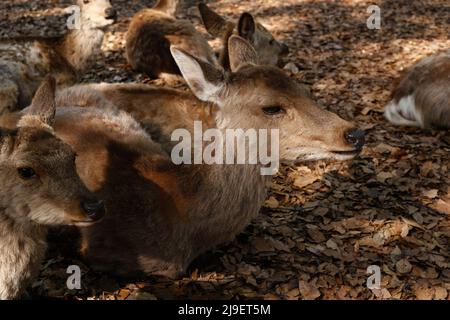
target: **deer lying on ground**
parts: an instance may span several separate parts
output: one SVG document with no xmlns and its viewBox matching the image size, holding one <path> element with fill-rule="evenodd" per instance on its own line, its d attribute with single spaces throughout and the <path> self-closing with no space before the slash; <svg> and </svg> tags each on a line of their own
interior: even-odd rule
<svg viewBox="0 0 450 320">
<path fill-rule="evenodd" d="M 104 205 L 82 183 L 75 170 L 75 154 L 69 146 L 54 135 L 52 127 L 55 112 L 54 91 L 54 80 L 49 78 L 39 88 L 28 111 L 21 117 L 15 129 L 0 128 L 0 177 L 2 185 L 0 195 L 0 300 L 19 298 L 25 289 L 37 274 L 46 249 L 46 225 L 68 224 L 87 226 L 100 219 L 105 213 Z"/>
<path fill-rule="evenodd" d="M 126 37 L 126 54 L 127 60 L 134 70 L 146 73 L 150 77 L 155 78 L 159 77 L 163 74 L 174 74 L 179 75 L 180 71 L 170 52 L 170 46 L 175 45 L 183 49 L 197 57 L 211 63 L 215 63 L 216 59 L 212 50 L 205 38 L 202 36 L 188 20 L 181 20 L 174 17 L 178 1 L 174 0 L 159 0 L 153 8 L 148 8 L 141 10 L 134 15 L 130 23 Z"/>
<path fill-rule="evenodd" d="M 259 62 L 264 65 L 277 65 L 280 58 L 288 53 L 288 48 L 285 44 L 281 43 L 274 39 L 273 35 L 261 24 L 256 21 L 250 13 L 244 12 L 240 17 L 237 25 L 231 22 L 226 20 L 203 3 L 199 3 L 198 7 L 203 23 L 207 31 L 213 36 L 222 40 L 223 48 L 220 53 L 219 58 L 219 64 L 227 70 L 229 70 L 228 47 L 228 40 L 232 34 L 236 34 L 247 40 L 254 48 L 258 55 Z"/>
<path fill-rule="evenodd" d="M 104 34 L 103 28 L 113 23 L 116 14 L 108 0 L 77 0 L 80 8 L 80 28 L 70 30 L 64 37 L 56 39 L 35 39 L 31 38 L 15 39 L 6 39 L 0 40 L 0 114 L 26 107 L 31 102 L 31 98 L 42 80 L 48 73 L 56 77 L 58 85 L 71 85 L 75 83 L 78 75 L 89 67 L 100 50 Z"/>
<path fill-rule="evenodd" d="M 385 106 L 385 116 L 391 122 L 397 125 L 415 126 L 425 128 L 446 129 L 450 129 L 450 49 L 423 59 L 417 63 L 403 75 L 398 85 L 392 93 L 392 100 Z"/>
<path fill-rule="evenodd" d="M 57 110 L 55 128 L 57 135 L 70 144 L 77 153 L 77 170 L 87 186 L 105 200 L 109 213 L 102 222 L 90 228 L 82 230 L 84 254 L 94 268 L 130 276 L 140 272 L 174 277 L 184 272 L 193 259 L 216 245 L 232 239 L 245 228 L 258 213 L 266 196 L 266 184 L 271 177 L 261 175 L 262 164 L 174 164 L 170 156 L 174 143 L 170 136 L 175 129 L 185 128 L 192 133 L 194 120 L 201 121 L 204 129 L 215 128 L 223 132 L 231 128 L 279 129 L 279 153 L 282 160 L 288 161 L 333 158 L 341 160 L 350 159 L 359 153 L 364 142 L 363 132 L 336 115 L 316 106 L 304 87 L 275 67 L 256 65 L 256 54 L 251 45 L 241 38 L 234 36 L 230 38 L 230 57 L 232 72 L 227 74 L 221 68 L 197 58 L 177 48 L 172 48 L 173 55 L 185 79 L 195 95 L 175 90 L 138 85 L 124 85 L 114 99 L 133 99 L 134 110 L 129 110 L 138 118 L 145 118 L 147 132 L 126 112 L 117 110 L 113 103 L 105 98 L 102 92 L 88 86 L 80 86 L 59 92 L 58 106 L 66 106 Z M 14 118 L 2 120 L 12 126 Z M 146 101 L 142 108 L 138 101 Z"/>
</svg>

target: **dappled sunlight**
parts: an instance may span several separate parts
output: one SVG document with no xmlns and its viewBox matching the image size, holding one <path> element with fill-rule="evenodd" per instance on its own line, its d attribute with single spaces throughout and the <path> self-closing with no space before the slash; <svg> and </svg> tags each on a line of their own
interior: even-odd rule
<svg viewBox="0 0 450 320">
<path fill-rule="evenodd" d="M 290 77 L 310 87 L 313 98 L 320 107 L 333 112 L 366 132 L 366 143 L 358 157 L 344 162 L 324 160 L 314 162 L 283 164 L 270 185 L 270 190 L 260 214 L 235 240 L 220 246 L 195 260 L 186 274 L 175 280 L 152 277 L 129 282 L 92 271 L 72 253 L 64 257 L 54 243 L 33 293 L 50 297 L 94 299 L 214 298 L 229 299 L 449 299 L 450 287 L 450 141 L 449 132 L 400 127 L 390 124 L 383 116 L 384 106 L 389 102 L 398 77 L 416 61 L 438 51 L 450 48 L 448 0 L 411 1 L 407 0 L 346 0 L 338 1 L 316 0 L 210 0 L 207 5 L 235 24 L 243 12 L 250 12 L 280 41 L 288 45 L 289 51 L 280 65 Z M 134 82 L 170 86 L 164 79 L 154 79 L 132 70 L 125 57 L 125 37 L 132 15 L 153 1 L 112 0 L 119 14 L 119 22 L 107 28 L 102 47 L 103 54 L 87 72 L 81 75 L 80 82 Z M 9 20 L 0 21 L 0 35 L 9 34 L 13 28 L 19 36 L 35 30 L 53 35 L 53 31 L 63 34 L 65 30 L 61 25 L 61 10 L 68 5 L 66 1 L 53 8 L 49 1 L 29 1 L 21 0 L 6 8 Z M 65 266 L 73 263 L 82 265 L 87 285 L 81 291 L 68 293 L 57 286 L 65 281 Z M 221 47 L 221 41 L 206 33 L 191 0 L 179 17 L 190 19 L 217 52 Z M 383 272 L 382 290 L 371 290 L 366 287 L 367 269 L 371 265 L 378 265 Z M 368 5 L 379 5 L 381 9 L 381 29 L 367 29 Z M 189 90 L 181 80 L 175 86 L 183 90 Z M 47 17 L 45 30 L 40 27 L 42 17 Z M 27 15 L 26 24 L 21 17 Z"/>
</svg>

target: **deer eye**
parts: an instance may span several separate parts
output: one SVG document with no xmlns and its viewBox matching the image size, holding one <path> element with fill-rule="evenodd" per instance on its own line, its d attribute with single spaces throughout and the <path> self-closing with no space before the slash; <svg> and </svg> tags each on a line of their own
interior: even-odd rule
<svg viewBox="0 0 450 320">
<path fill-rule="evenodd" d="M 37 176 L 36 172 L 31 168 L 29 167 L 22 167 L 17 169 L 18 173 L 19 174 L 21 178 L 25 179 L 29 179 L 33 178 Z"/>
<path fill-rule="evenodd" d="M 278 115 L 284 113 L 285 113 L 285 111 L 282 107 L 278 106 L 269 106 L 271 107 L 266 107 L 262 108 L 263 112 L 268 115 Z"/>
<path fill-rule="evenodd" d="M 83 0 L 84 5 L 85 4 L 88 4 L 89 2 L 89 0 Z"/>
</svg>

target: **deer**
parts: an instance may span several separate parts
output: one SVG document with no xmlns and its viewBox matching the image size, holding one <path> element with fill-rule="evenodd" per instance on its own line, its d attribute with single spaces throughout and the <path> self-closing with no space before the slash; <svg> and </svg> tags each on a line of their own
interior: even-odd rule
<svg viewBox="0 0 450 320">
<path fill-rule="evenodd" d="M 126 35 L 126 57 L 128 62 L 134 70 L 145 73 L 151 78 L 161 78 L 174 79 L 173 75 L 181 75 L 180 71 L 171 54 L 170 49 L 170 45 L 175 45 L 189 52 L 195 56 L 211 63 L 216 63 L 216 58 L 211 48 L 206 40 L 200 32 L 187 20 L 175 18 L 178 0 L 158 0 L 154 7 L 150 8 L 145 8 L 137 12 L 133 17 L 129 25 Z"/>
<path fill-rule="evenodd" d="M 106 210 L 102 201 L 87 189 L 76 172 L 75 163 L 75 154 L 71 147 L 56 136 L 52 127 L 56 108 L 54 99 L 55 80 L 49 76 L 38 89 L 29 108 L 20 118 L 15 128 L 0 127 L 0 178 L 2 182 L 0 198 L 0 300 L 19 299 L 37 274 L 46 250 L 46 241 L 47 225 L 73 225 L 81 227 L 92 225 L 103 217 Z"/>
<path fill-rule="evenodd" d="M 237 24 L 225 19 L 209 7 L 204 3 L 199 3 L 198 8 L 204 27 L 213 37 L 221 39 L 223 47 L 219 54 L 219 64 L 228 71 L 229 67 L 228 40 L 233 34 L 237 34 L 247 40 L 255 49 L 258 54 L 258 57 L 261 64 L 274 65 L 278 65 L 281 58 L 289 53 L 289 49 L 287 45 L 276 40 L 273 36 L 261 23 L 257 22 L 253 15 L 247 12 L 242 13 Z"/>
<path fill-rule="evenodd" d="M 75 25 L 63 37 L 55 38 L 47 38 L 25 37 L 13 39 L 0 39 L 0 114 L 17 110 L 28 106 L 39 85 L 47 74 L 51 74 L 56 78 L 58 86 L 70 86 L 77 82 L 78 78 L 93 64 L 100 51 L 104 35 L 105 28 L 115 22 L 116 12 L 108 0 L 77 0 L 79 11 L 79 26 Z"/>
<path fill-rule="evenodd" d="M 384 113 L 387 120 L 396 125 L 420 127 L 426 129 L 450 129 L 450 49 L 443 51 L 427 57 L 417 62 L 408 70 L 402 75 L 396 87 L 391 94 L 391 100 L 385 107 Z"/>
<path fill-rule="evenodd" d="M 81 230 L 82 242 L 81 252 L 93 269 L 118 274 L 125 277 L 141 275 L 159 275 L 175 278 L 183 274 L 193 259 L 220 244 L 231 240 L 244 229 L 259 212 L 265 199 L 271 175 L 262 175 L 260 171 L 263 164 L 175 164 L 172 157 L 173 148 L 178 142 L 172 141 L 171 133 L 180 128 L 193 132 L 195 128 L 194 121 L 201 121 L 203 127 L 224 131 L 238 128 L 279 129 L 279 158 L 286 162 L 325 159 L 349 160 L 358 155 L 364 143 L 364 133 L 349 122 L 316 105 L 306 88 L 276 67 L 258 64 L 256 52 L 246 40 L 234 35 L 229 38 L 231 72 L 196 57 L 177 47 L 171 47 L 171 52 L 192 93 L 173 89 L 131 84 L 112 84 L 111 90 L 103 91 L 108 85 L 81 85 L 65 89 L 58 93 L 55 132 L 64 141 L 71 145 L 77 154 L 77 170 L 83 182 L 105 202 L 109 212 L 100 223 Z M 14 117 L 2 118 L 0 122 L 14 126 Z M 116 96 L 108 100 L 103 92 L 116 92 Z M 132 107 L 120 109 L 128 98 Z"/>
</svg>

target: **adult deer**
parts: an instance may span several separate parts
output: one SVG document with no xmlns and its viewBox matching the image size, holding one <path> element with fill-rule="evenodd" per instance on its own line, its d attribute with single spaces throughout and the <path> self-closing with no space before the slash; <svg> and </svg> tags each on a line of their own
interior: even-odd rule
<svg viewBox="0 0 450 320">
<path fill-rule="evenodd" d="M 170 157 L 170 151 L 174 144 L 170 137 L 174 129 L 184 128 L 192 133 L 194 120 L 201 121 L 204 129 L 213 128 L 223 131 L 230 129 L 279 129 L 279 152 L 281 160 L 289 161 L 331 158 L 343 160 L 352 158 L 360 152 L 364 142 L 363 132 L 355 128 L 352 124 L 317 106 L 308 94 L 304 87 L 275 67 L 258 65 L 255 51 L 250 44 L 240 37 L 230 37 L 230 58 L 232 73 L 226 73 L 221 68 L 206 62 L 176 48 L 171 49 L 175 60 L 194 95 L 176 90 L 135 85 L 113 85 L 110 92 L 117 92 L 109 101 L 98 87 L 80 86 L 59 93 L 58 105 L 67 107 L 58 110 L 56 118 L 56 133 L 73 147 L 78 154 L 77 167 L 84 182 L 107 202 L 108 214 L 100 224 L 83 230 L 84 254 L 97 268 L 129 275 L 138 272 L 175 276 L 183 272 L 194 258 L 216 245 L 232 239 L 245 228 L 258 213 L 266 196 L 266 184 L 271 177 L 261 175 L 262 164 L 221 164 L 175 165 Z M 126 106 L 125 100 L 129 101 L 129 111 L 144 124 L 146 131 L 126 112 L 117 110 L 114 104 Z"/>
</svg>

